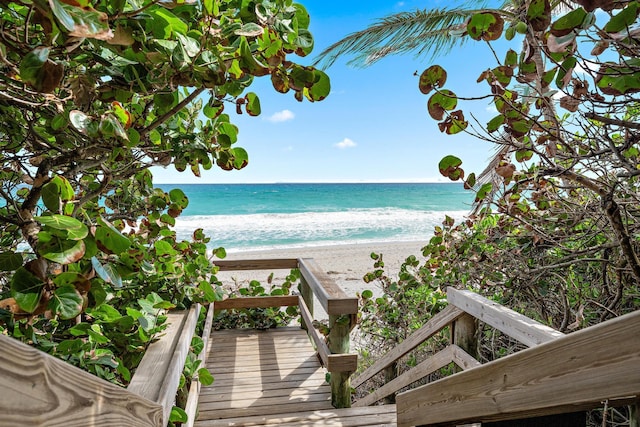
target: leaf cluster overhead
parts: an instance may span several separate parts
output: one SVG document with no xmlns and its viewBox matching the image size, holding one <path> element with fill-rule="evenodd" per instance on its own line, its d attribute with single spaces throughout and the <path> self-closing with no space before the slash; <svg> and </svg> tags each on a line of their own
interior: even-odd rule
<svg viewBox="0 0 640 427">
<path fill-rule="evenodd" d="M 309 29 L 310 18 L 304 7 L 290 0 L 214 0 L 194 1 L 98 0 L 0 0 L 0 172 L 0 324 L 16 336 L 32 341 L 36 330 L 44 331 L 50 339 L 47 350 L 55 354 L 58 340 L 53 334 L 67 334 L 74 321 L 103 322 L 95 315 L 108 300 L 125 320 L 111 316 L 104 330 L 92 332 L 107 338 L 103 345 L 127 349 L 124 337 L 135 333 L 146 344 L 150 327 L 141 331 L 135 325 L 147 324 L 143 310 L 148 298 L 154 301 L 148 309 L 189 306 L 193 301 L 209 302 L 221 297 L 209 251 L 210 239 L 195 229 L 191 241 L 179 241 L 172 227 L 189 202 L 181 190 L 166 192 L 154 187 L 150 166 L 168 166 L 200 176 L 202 171 L 215 167 L 230 171 L 248 166 L 249 154 L 237 145 L 238 131 L 227 111 L 254 116 L 261 114 L 260 97 L 249 89 L 255 77 L 270 79 L 275 90 L 309 102 L 322 101 L 330 92 L 330 80 L 324 72 L 292 61 L 292 56 L 305 57 L 315 45 Z M 59 354 L 73 354 L 79 365 L 93 356 L 75 344 Z M 110 361 L 95 373 L 126 379 Z M 213 253 L 224 257 L 224 249 Z"/>
</svg>

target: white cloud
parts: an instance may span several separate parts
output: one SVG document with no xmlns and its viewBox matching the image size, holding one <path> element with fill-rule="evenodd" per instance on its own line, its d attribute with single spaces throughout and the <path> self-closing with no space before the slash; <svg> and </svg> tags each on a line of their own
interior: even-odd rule
<svg viewBox="0 0 640 427">
<path fill-rule="evenodd" d="M 284 111 L 277 112 L 272 115 L 265 120 L 267 120 L 271 122 L 276 123 L 284 122 L 292 120 L 295 118 L 295 114 L 292 111 L 288 110 L 282 110 Z"/>
<path fill-rule="evenodd" d="M 341 141 L 333 145 L 336 147 L 340 149 L 344 149 L 356 147 L 357 145 L 354 141 L 348 138 L 346 138 Z"/>
</svg>

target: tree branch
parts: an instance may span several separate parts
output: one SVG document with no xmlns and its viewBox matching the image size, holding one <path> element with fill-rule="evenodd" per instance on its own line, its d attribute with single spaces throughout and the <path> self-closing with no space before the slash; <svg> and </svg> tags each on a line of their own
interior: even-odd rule
<svg viewBox="0 0 640 427">
<path fill-rule="evenodd" d="M 143 138 L 150 132 L 162 124 L 171 117 L 191 102 L 206 89 L 202 87 L 194 90 L 192 93 L 170 110 L 161 116 L 155 121 L 146 128 L 140 131 L 140 137 Z"/>
</svg>

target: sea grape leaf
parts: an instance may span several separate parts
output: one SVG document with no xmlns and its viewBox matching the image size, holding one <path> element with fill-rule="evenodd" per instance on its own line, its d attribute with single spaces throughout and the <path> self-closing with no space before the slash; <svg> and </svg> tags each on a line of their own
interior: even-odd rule
<svg viewBox="0 0 640 427">
<path fill-rule="evenodd" d="M 69 286 L 73 286 L 79 293 L 83 295 L 89 292 L 91 285 L 90 281 L 84 274 L 76 272 L 67 271 L 57 275 L 53 280 L 57 287 Z"/>
<path fill-rule="evenodd" d="M 420 91 L 424 94 L 428 94 L 435 88 L 439 88 L 443 87 L 446 82 L 447 77 L 447 73 L 440 65 L 434 65 L 424 70 L 420 77 L 419 82 L 419 87 Z"/>
<path fill-rule="evenodd" d="M 40 216 L 33 218 L 45 226 L 53 229 L 62 231 L 67 233 L 59 233 L 71 240 L 83 240 L 88 234 L 88 229 L 86 225 L 80 221 L 72 217 L 58 214 L 54 214 L 46 216 Z"/>
<path fill-rule="evenodd" d="M 620 12 L 611 18 L 607 24 L 605 25 L 604 30 L 609 33 L 617 33 L 627 29 L 633 25 L 636 20 L 638 16 L 639 10 L 639 3 L 636 1 L 632 1 Z"/>
<path fill-rule="evenodd" d="M 58 212 L 61 206 L 61 201 L 68 201 L 72 199 L 74 195 L 72 187 L 66 178 L 65 178 L 56 174 L 48 183 L 43 186 L 41 198 L 45 206 L 48 209 L 53 212 Z"/>
<path fill-rule="evenodd" d="M 455 109 L 457 105 L 457 99 L 456 95 L 452 92 L 448 90 L 443 90 L 438 92 L 431 96 L 428 102 L 428 111 L 431 117 L 436 120 L 442 120 L 446 111 L 449 111 Z"/>
<path fill-rule="evenodd" d="M 187 208 L 189 202 L 188 198 L 185 194 L 181 189 L 172 189 L 169 193 L 170 201 L 178 206 L 183 209 Z"/>
<path fill-rule="evenodd" d="M 499 39 L 502 33 L 504 26 L 504 21 L 501 16 L 493 12 L 476 13 L 467 24 L 467 31 L 470 37 L 475 40 L 493 41 Z"/>
<path fill-rule="evenodd" d="M 26 312 L 31 313 L 37 308 L 39 304 L 44 283 L 24 267 L 21 267 L 16 270 L 11 279 L 10 286 L 10 291 L 11 295 L 15 300 L 19 307 Z"/>
<path fill-rule="evenodd" d="M 314 74 L 315 78 L 314 82 L 309 89 L 307 98 L 312 102 L 324 100 L 329 94 L 331 90 L 330 80 L 327 74 L 319 70 L 315 70 Z"/>
<path fill-rule="evenodd" d="M 550 31 L 553 35 L 557 37 L 561 37 L 567 35 L 576 29 L 580 28 L 585 20 L 587 13 L 583 8 L 577 8 L 562 16 L 555 21 L 551 26 Z"/>
<path fill-rule="evenodd" d="M 247 151 L 240 147 L 236 147 L 230 150 L 233 156 L 233 165 L 235 169 L 239 170 L 247 166 L 249 159 Z"/>
<path fill-rule="evenodd" d="M 0 252 L 0 271 L 14 271 L 18 269 L 23 263 L 23 259 L 22 255 L 12 251 L 6 251 L 4 252 Z"/>
<path fill-rule="evenodd" d="M 102 217 L 98 218 L 98 223 L 95 234 L 96 241 L 101 250 L 111 253 L 118 254 L 123 252 L 131 246 L 131 241 L 118 230 L 110 223 Z"/>
<path fill-rule="evenodd" d="M 483 185 L 482 185 L 476 194 L 476 196 L 475 201 L 478 202 L 484 199 L 487 195 L 491 191 L 493 187 L 491 183 L 487 183 Z"/>
<path fill-rule="evenodd" d="M 211 374 L 207 368 L 200 368 L 198 371 L 198 380 L 202 385 L 207 386 L 213 384 L 214 380 L 213 376 Z"/>
<path fill-rule="evenodd" d="M 261 108 L 260 101 L 258 97 L 255 93 L 251 92 L 245 96 L 246 102 L 245 106 L 247 113 L 251 116 L 257 116 L 261 114 Z"/>
<path fill-rule="evenodd" d="M 148 12 L 152 17 L 153 19 L 150 24 L 154 36 L 160 39 L 171 39 L 173 34 L 176 33 L 186 35 L 189 29 L 187 24 L 167 9 L 161 8 L 155 8 Z"/>
<path fill-rule="evenodd" d="M 20 73 L 20 78 L 25 82 L 33 86 L 37 85 L 38 77 L 46 60 L 47 62 L 50 50 L 49 48 L 40 46 L 35 48 L 30 52 L 26 54 L 20 63 L 19 69 Z"/>
<path fill-rule="evenodd" d="M 457 157 L 452 155 L 448 155 L 443 158 L 439 163 L 439 170 L 442 175 L 454 181 L 459 179 L 464 178 L 464 171 L 460 167 L 462 164 L 462 160 Z"/>
<path fill-rule="evenodd" d="M 50 6 L 55 16 L 64 28 L 68 30 L 70 36 L 82 38 L 93 38 L 107 41 L 113 38 L 113 33 L 108 25 L 108 17 L 105 13 L 97 11 L 88 4 L 81 8 L 67 3 L 60 0 L 48 0 Z"/>
<path fill-rule="evenodd" d="M 83 298 L 74 286 L 70 285 L 65 285 L 56 289 L 50 302 L 49 306 L 53 312 L 60 316 L 60 318 L 66 320 L 74 318 L 82 312 L 83 306 Z"/>
<path fill-rule="evenodd" d="M 544 31 L 548 27 L 551 22 L 551 8 L 549 0 L 532 0 L 527 10 L 526 16 L 529 23 L 534 31 Z"/>
<path fill-rule="evenodd" d="M 46 259 L 64 265 L 73 263 L 81 259 L 85 253 L 85 245 L 83 240 L 71 240 L 63 239 L 57 236 L 53 236 L 52 240 L 45 242 L 39 240 L 38 247 L 38 253 Z"/>
<path fill-rule="evenodd" d="M 115 268 L 111 264 L 107 264 L 103 265 L 95 256 L 91 258 L 92 265 L 94 269 L 100 278 L 106 282 L 111 284 L 116 287 L 122 287 L 122 281 L 121 277 Z"/>
<path fill-rule="evenodd" d="M 260 35 L 264 32 L 264 28 L 256 23 L 252 22 L 248 22 L 238 29 L 234 31 L 234 34 L 241 36 L 252 37 L 256 37 Z"/>
<path fill-rule="evenodd" d="M 170 415 L 169 421 L 173 423 L 186 423 L 188 420 L 188 416 L 184 409 L 180 408 L 176 406 L 173 406 Z"/>
</svg>

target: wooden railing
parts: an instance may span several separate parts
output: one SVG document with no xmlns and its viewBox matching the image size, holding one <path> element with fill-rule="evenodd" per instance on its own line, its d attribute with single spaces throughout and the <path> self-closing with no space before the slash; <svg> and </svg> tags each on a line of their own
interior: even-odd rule
<svg viewBox="0 0 640 427">
<path fill-rule="evenodd" d="M 0 426 L 35 425 L 46 425 L 53 419 L 60 425 L 75 427 L 90 425 L 103 426 L 159 427 L 167 425 L 201 308 L 198 303 L 189 310 L 168 313 L 167 327 L 158 340 L 149 346 L 127 389 L 116 386 L 10 337 L 0 334 Z M 228 299 L 209 305 L 203 333 L 204 351 L 198 356 L 205 365 L 214 310 L 299 306 L 302 323 L 313 341 L 324 365 L 331 374 L 332 400 L 335 407 L 350 407 L 350 376 L 357 368 L 357 355 L 349 353 L 349 333 L 355 324 L 357 313 L 357 298 L 347 296 L 328 275 L 323 272 L 312 259 L 279 259 L 275 260 L 216 261 L 221 270 L 272 270 L 298 268 L 301 273 L 301 295 Z M 313 301 L 315 297 L 329 316 L 330 333 L 327 341 L 313 326 Z M 193 380 L 187 402 L 186 411 L 189 416 L 188 426 L 192 426 L 196 415 L 200 383 Z"/>
<path fill-rule="evenodd" d="M 73 427 L 94 426 L 119 426 L 156 427 L 162 425 L 162 409 L 161 405 L 99 378 L 56 358 L 7 336 L 0 334 L 0 426 L 34 426 L 55 424 Z"/>
<path fill-rule="evenodd" d="M 452 363 L 463 371 L 456 374 L 396 395 L 398 426 L 452 426 L 471 423 L 508 421 L 508 425 L 520 425 L 517 420 L 561 414 L 569 414 L 552 425 L 584 425 L 584 417 L 575 417 L 572 413 L 600 407 L 605 402 L 613 407 L 637 402 L 640 398 L 640 327 L 640 311 L 566 336 L 561 333 L 476 294 L 449 288 L 447 294 L 449 305 L 408 338 L 352 381 L 352 386 L 357 387 L 392 365 L 399 359 L 448 326 L 451 330 L 452 343 L 444 349 L 356 402 L 354 406 L 370 405 Z M 529 348 L 483 365 L 470 354 L 477 356 L 477 336 L 478 320 L 517 340 Z"/>
<path fill-rule="evenodd" d="M 449 346 L 356 402 L 353 406 L 368 406 L 396 392 L 454 362 L 462 370 L 478 367 L 476 337 L 478 319 L 529 346 L 553 340 L 564 335 L 559 332 L 489 300 L 471 292 L 448 288 L 447 295 L 449 305 L 397 346 L 379 359 L 370 367 L 352 381 L 352 386 L 357 387 L 385 369 L 448 326 L 452 329 L 452 341 Z"/>
<path fill-rule="evenodd" d="M 215 310 L 229 309 L 260 308 L 291 306 L 299 306 L 301 317 L 301 324 L 313 342 L 324 366 L 331 374 L 332 405 L 337 408 L 345 408 L 351 406 L 351 394 L 350 377 L 357 367 L 357 354 L 350 352 L 350 333 L 356 323 L 358 308 L 358 301 L 356 297 L 349 297 L 317 264 L 313 259 L 302 258 L 298 259 L 280 259 L 225 261 L 216 261 L 216 265 L 223 271 L 256 270 L 299 269 L 301 276 L 301 295 L 233 298 L 214 303 Z M 313 325 L 314 321 L 313 316 L 314 298 L 328 315 L 329 336 L 325 338 Z"/>
</svg>

